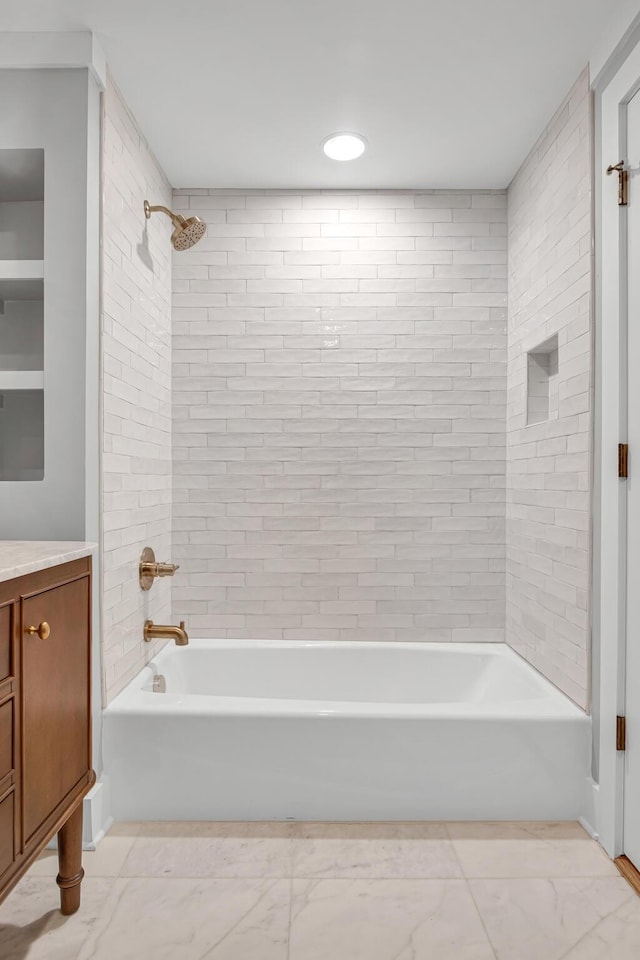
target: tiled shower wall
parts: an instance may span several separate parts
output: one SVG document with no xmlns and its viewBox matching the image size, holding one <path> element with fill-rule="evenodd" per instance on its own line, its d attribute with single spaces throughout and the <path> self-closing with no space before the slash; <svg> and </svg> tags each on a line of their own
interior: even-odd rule
<svg viewBox="0 0 640 960">
<path fill-rule="evenodd" d="M 208 235 L 191 251 L 174 255 L 173 370 L 173 557 L 182 565 L 173 590 L 174 618 L 186 618 L 193 636 L 382 640 L 501 640 L 504 636 L 505 572 L 506 198 L 505 192 L 289 193 L 192 190 L 174 193 L 174 206 L 184 214 L 198 214 L 208 223 Z"/>
<path fill-rule="evenodd" d="M 509 346 L 507 428 L 507 581 L 506 638 L 515 649 L 582 706 L 587 706 L 589 635 L 592 395 L 591 266 L 591 158 L 589 77 L 583 73 L 509 187 Z M 549 382 L 550 420 L 527 425 L 527 354 L 558 334 L 557 371 Z"/>
<path fill-rule="evenodd" d="M 103 391 L 103 674 L 106 699 L 110 699 L 141 669 L 157 647 L 157 643 L 144 644 L 141 627 L 148 616 L 159 622 L 171 622 L 171 589 L 169 580 L 158 581 L 151 592 L 141 592 L 136 575 L 142 547 L 150 544 L 162 560 L 171 556 L 171 256 L 169 221 L 159 215 L 145 222 L 143 200 L 171 205 L 171 190 L 119 94 L 110 80 L 104 98 L 103 235 L 103 315 L 102 319 Z"/>
</svg>

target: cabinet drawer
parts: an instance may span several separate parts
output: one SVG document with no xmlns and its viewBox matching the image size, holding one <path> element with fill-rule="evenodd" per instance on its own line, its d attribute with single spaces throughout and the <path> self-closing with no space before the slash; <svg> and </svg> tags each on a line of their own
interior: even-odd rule
<svg viewBox="0 0 640 960">
<path fill-rule="evenodd" d="M 23 738 L 23 792 L 25 840 L 26 842 L 90 769 L 89 656 L 89 577 L 84 577 L 22 599 L 21 650 Z M 28 628 L 39 628 L 39 632 L 30 633 Z"/>
<path fill-rule="evenodd" d="M 6 605 L 0 608 L 0 683 L 12 675 L 11 650 L 11 615 L 12 609 L 11 605 Z"/>
<path fill-rule="evenodd" d="M 10 700 L 0 707 L 0 782 L 12 771 L 14 766 L 13 759 L 13 700 Z"/>
<path fill-rule="evenodd" d="M 14 794 L 12 791 L 4 800 L 0 802 L 0 876 L 12 865 L 15 856 L 14 829 L 15 822 L 14 817 L 15 803 Z"/>
</svg>

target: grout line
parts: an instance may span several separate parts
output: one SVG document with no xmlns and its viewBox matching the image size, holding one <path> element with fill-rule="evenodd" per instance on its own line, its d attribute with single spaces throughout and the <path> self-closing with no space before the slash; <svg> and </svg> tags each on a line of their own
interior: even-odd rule
<svg viewBox="0 0 640 960">
<path fill-rule="evenodd" d="M 563 960 L 573 954 L 577 947 L 582 943 L 598 929 L 598 927 L 610 917 L 616 914 L 621 905 L 618 905 L 604 915 L 599 917 L 591 927 L 583 933 L 581 937 L 556 959 L 559 960 Z"/>
<path fill-rule="evenodd" d="M 450 882 L 455 881 L 512 882 L 546 880 L 553 882 L 558 881 L 617 881 L 621 877 L 601 874 L 573 874 L 551 875 L 547 874 L 513 875 L 469 875 L 465 873 L 454 875 L 423 874 L 410 876 L 393 874 L 355 874 L 351 875 L 326 873 L 320 874 L 294 874 L 290 872 L 281 875 L 265 874 L 176 874 L 172 875 L 160 874 L 117 874 L 95 873 L 85 875 L 86 880 L 114 880 L 118 879 L 129 880 L 173 880 L 182 879 L 207 881 L 214 880 L 260 881 L 264 880 L 345 881 L 372 881 L 425 882 Z M 31 875 L 33 879 L 52 879 L 50 874 Z"/>
<path fill-rule="evenodd" d="M 445 821 L 444 825 L 448 841 L 456 863 L 460 870 L 460 876 L 466 880 L 466 872 L 460 856 L 456 847 L 454 839 L 452 836 L 450 826 L 451 822 Z"/>
<path fill-rule="evenodd" d="M 294 881 L 291 877 L 289 880 L 289 906 L 287 930 L 287 955 L 286 960 L 290 960 L 291 937 L 292 921 L 293 891 L 293 885 Z M 293 865 L 292 867 L 292 873 L 293 871 Z"/>
<path fill-rule="evenodd" d="M 494 944 L 488 930 L 483 916 L 478 905 L 471 886 L 470 880 L 465 876 L 464 881 L 479 920 L 485 933 L 486 938 L 494 957 L 494 960 L 498 960 L 497 955 L 497 949 Z"/>
</svg>

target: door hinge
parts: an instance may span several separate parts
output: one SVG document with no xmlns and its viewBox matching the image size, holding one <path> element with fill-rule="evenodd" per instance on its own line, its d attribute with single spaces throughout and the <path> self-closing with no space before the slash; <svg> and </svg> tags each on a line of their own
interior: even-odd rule
<svg viewBox="0 0 640 960">
<path fill-rule="evenodd" d="M 618 205 L 623 206 L 628 205 L 628 185 L 629 179 L 628 172 L 625 168 L 624 160 L 614 165 L 608 165 L 606 172 L 608 176 L 616 172 L 618 173 Z"/>
<path fill-rule="evenodd" d="M 624 443 L 618 443 L 618 478 L 628 478 L 629 450 L 628 444 Z"/>
<path fill-rule="evenodd" d="M 616 721 L 616 751 L 626 751 L 626 717 L 622 716 L 617 716 Z"/>
</svg>

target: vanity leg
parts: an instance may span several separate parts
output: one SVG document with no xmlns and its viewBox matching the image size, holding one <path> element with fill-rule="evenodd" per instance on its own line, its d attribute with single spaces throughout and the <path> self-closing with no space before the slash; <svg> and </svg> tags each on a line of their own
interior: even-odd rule
<svg viewBox="0 0 640 960">
<path fill-rule="evenodd" d="M 58 843 L 59 873 L 57 877 L 57 883 L 60 888 L 61 906 L 62 915 L 69 915 L 75 913 L 80 906 L 81 884 L 84 874 L 82 866 L 82 840 L 83 806 L 80 802 L 74 811 L 58 832 Z"/>
</svg>

